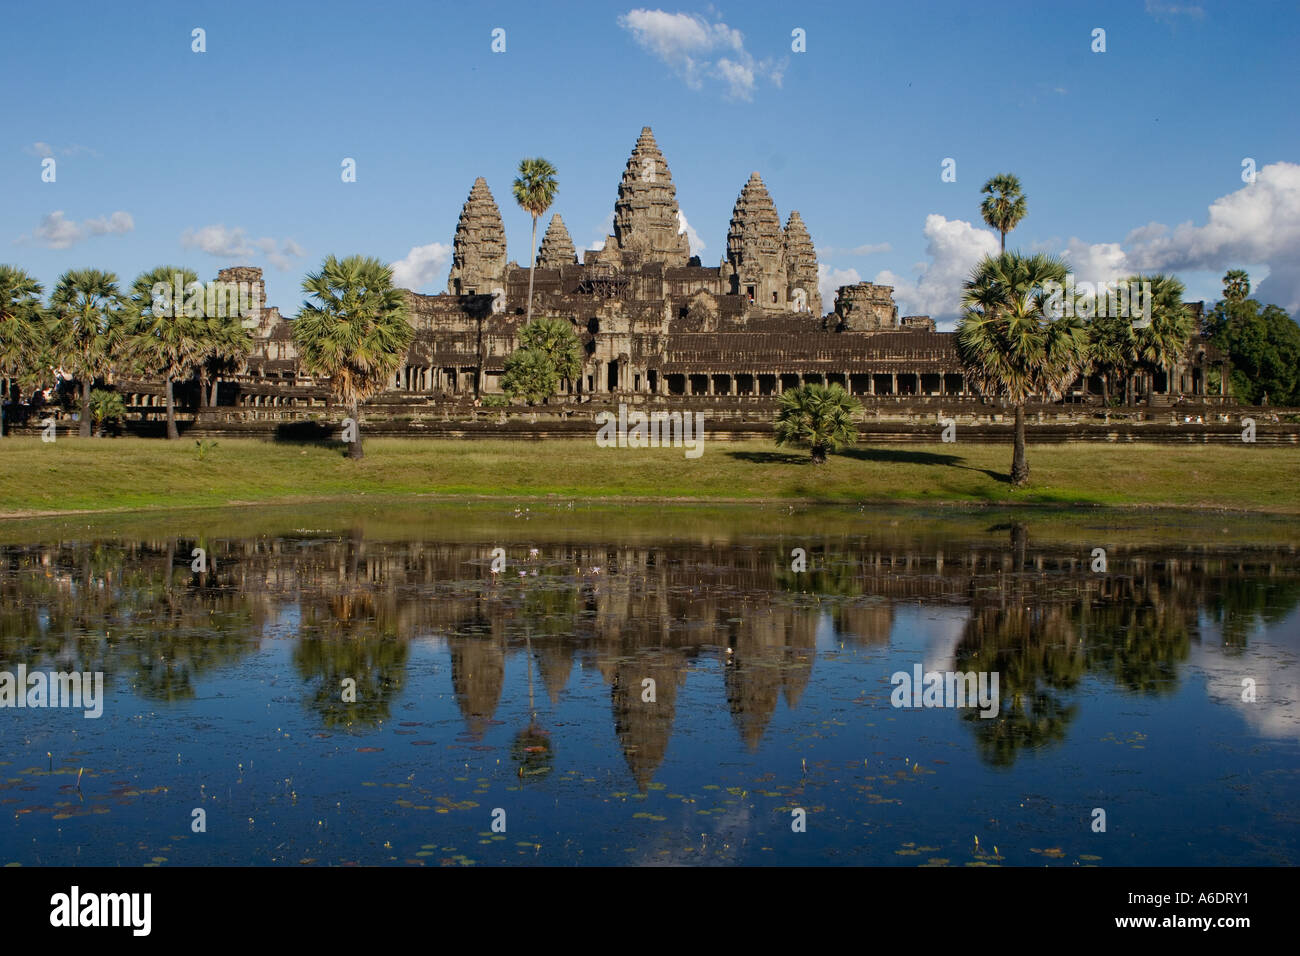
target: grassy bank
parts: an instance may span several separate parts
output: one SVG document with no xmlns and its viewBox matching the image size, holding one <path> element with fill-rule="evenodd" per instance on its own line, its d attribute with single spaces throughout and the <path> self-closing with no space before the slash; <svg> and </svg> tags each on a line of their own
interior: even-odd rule
<svg viewBox="0 0 1300 956">
<path fill-rule="evenodd" d="M 1300 514 L 1300 450 L 1249 446 L 1052 445 L 1030 446 L 1031 486 L 1014 491 L 1006 481 L 1011 447 L 977 444 L 860 447 L 846 450 L 821 467 L 810 466 L 806 454 L 788 453 L 767 442 L 711 443 L 701 458 L 688 461 L 680 449 L 602 449 L 587 441 L 367 441 L 364 461 L 348 461 L 336 446 L 222 440 L 200 460 L 194 441 L 61 439 L 51 445 L 23 437 L 0 440 L 0 514 L 14 516 L 87 510 L 171 509 L 259 503 L 289 503 L 361 496 L 416 495 L 660 500 L 876 502 L 1133 506 Z"/>
</svg>

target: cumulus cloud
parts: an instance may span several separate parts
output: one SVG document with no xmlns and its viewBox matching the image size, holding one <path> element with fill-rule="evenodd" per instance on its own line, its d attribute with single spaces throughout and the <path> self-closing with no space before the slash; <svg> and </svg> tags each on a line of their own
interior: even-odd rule
<svg viewBox="0 0 1300 956">
<path fill-rule="evenodd" d="M 836 292 L 840 286 L 855 284 L 862 281 L 860 274 L 854 269 L 836 269 L 824 263 L 818 263 L 818 283 L 824 312 L 833 309 Z"/>
<path fill-rule="evenodd" d="M 1189 221 L 1172 228 L 1160 223 L 1150 223 L 1130 231 L 1123 242 L 1087 243 L 1072 237 L 1063 251 L 1077 278 L 1083 281 L 1107 281 L 1138 273 L 1193 271 L 1221 271 L 1248 266 L 1267 266 L 1269 276 L 1258 285 L 1257 298 L 1281 305 L 1293 314 L 1300 310 L 1300 164 L 1281 162 L 1259 168 L 1255 182 L 1217 199 L 1209 206 L 1206 224 L 1196 225 Z"/>
<path fill-rule="evenodd" d="M 893 286 L 901 314 L 929 314 L 939 323 L 953 323 L 960 312 L 961 288 L 973 268 L 986 255 L 996 255 L 999 251 L 999 239 L 994 233 L 962 220 L 949 220 L 940 214 L 930 214 L 926 219 L 923 233 L 927 240 L 928 261 L 915 265 L 916 279 L 910 279 L 886 270 L 880 272 L 873 281 L 880 284 Z"/>
<path fill-rule="evenodd" d="M 679 229 L 679 234 L 684 233 L 687 235 L 690 249 L 692 255 L 699 255 L 707 246 L 700 237 L 695 229 L 689 223 L 684 213 L 679 209 L 678 213 Z"/>
<path fill-rule="evenodd" d="M 759 80 L 765 79 L 777 87 L 781 86 L 787 60 L 757 59 L 745 49 L 743 34 L 721 22 L 711 23 L 699 15 L 642 9 L 634 9 L 618 18 L 619 25 L 630 33 L 638 45 L 665 63 L 692 89 L 701 90 L 709 79 L 721 83 L 731 98 L 751 101 Z"/>
<path fill-rule="evenodd" d="M 134 230 L 133 216 L 124 211 L 116 211 L 107 217 L 96 217 L 79 222 L 67 218 L 62 210 L 57 210 L 43 217 L 41 223 L 30 236 L 19 237 L 18 243 L 33 240 L 50 248 L 65 249 L 88 238 L 106 235 L 123 235 Z"/>
<path fill-rule="evenodd" d="M 292 265 L 291 259 L 300 258 L 305 253 L 298 244 L 289 238 L 281 242 L 269 237 L 250 239 L 243 228 L 229 229 L 222 224 L 215 224 L 196 229 L 186 229 L 180 238 L 183 248 L 196 248 L 213 256 L 230 259 L 260 256 L 281 271 L 287 271 Z"/>
<path fill-rule="evenodd" d="M 435 242 L 425 245 L 413 247 L 404 258 L 392 264 L 395 285 L 402 288 L 419 291 L 433 281 L 442 277 L 442 273 L 447 269 L 453 250 L 451 245 Z"/>
</svg>

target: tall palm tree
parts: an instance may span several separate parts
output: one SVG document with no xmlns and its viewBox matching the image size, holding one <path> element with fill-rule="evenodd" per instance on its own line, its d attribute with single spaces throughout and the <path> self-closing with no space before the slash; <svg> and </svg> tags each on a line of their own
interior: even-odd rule
<svg viewBox="0 0 1300 956">
<path fill-rule="evenodd" d="M 4 405 L 10 397 L 11 380 L 33 372 L 40 346 L 43 316 L 40 299 L 43 289 L 39 282 L 18 267 L 0 264 L 0 387 L 0 439 L 5 435 Z"/>
<path fill-rule="evenodd" d="M 531 321 L 533 301 L 533 286 L 537 248 L 537 225 L 539 217 L 549 209 L 558 191 L 555 166 L 541 157 L 521 160 L 519 167 L 519 176 L 513 181 L 513 194 L 519 206 L 532 215 L 532 241 L 530 249 L 530 275 L 527 314 L 526 320 Z"/>
<path fill-rule="evenodd" d="M 95 269 L 74 269 L 66 272 L 60 277 L 51 295 L 48 336 L 53 358 L 63 369 L 70 371 L 81 384 L 79 437 L 91 437 L 90 397 L 94 380 L 108 375 L 121 357 L 124 320 L 127 316 L 128 304 L 119 289 L 117 275 Z"/>
<path fill-rule="evenodd" d="M 1227 272 L 1223 279 L 1223 287 L 1224 299 L 1228 301 L 1244 301 L 1249 295 L 1251 286 L 1248 273 L 1244 270 L 1234 269 Z"/>
<path fill-rule="evenodd" d="M 957 328 L 957 349 L 969 379 L 982 393 L 1000 396 L 1015 408 L 1015 427 L 1011 482 L 1019 488 L 1028 482 L 1029 473 L 1025 449 L 1025 404 L 1032 395 L 1048 401 L 1058 400 L 1088 365 L 1088 329 L 1077 316 L 1050 317 L 1045 310 L 1047 296 L 1044 287 L 1049 281 L 1064 284 L 1068 268 L 1060 258 L 1039 254 L 1026 257 L 1016 253 L 1004 253 L 997 257 L 986 256 L 974 269 L 963 290 L 964 309 Z"/>
<path fill-rule="evenodd" d="M 581 345 L 570 322 L 566 319 L 543 317 L 524 325 L 520 335 L 520 346 L 543 354 L 549 359 L 558 377 L 569 384 L 580 375 L 582 367 Z"/>
<path fill-rule="evenodd" d="M 780 397 L 779 408 L 774 425 L 777 446 L 806 445 L 810 448 L 811 461 L 815 464 L 825 464 L 827 453 L 837 450 L 840 445 L 853 444 L 857 439 L 857 429 L 852 416 L 861 409 L 861 403 L 838 384 L 825 385 L 808 383 L 785 391 Z"/>
<path fill-rule="evenodd" d="M 384 389 L 391 380 L 413 337 L 404 293 L 394 286 L 392 269 L 377 259 L 355 255 L 341 260 L 328 255 L 318 273 L 308 273 L 301 288 L 310 297 L 293 323 L 293 336 L 303 366 L 310 374 L 328 377 L 336 399 L 345 406 L 358 428 L 356 440 L 349 444 L 348 456 L 357 460 L 363 457 L 359 426 L 359 403 Z"/>
<path fill-rule="evenodd" d="M 163 377 L 165 387 L 167 440 L 179 439 L 175 413 L 174 383 L 188 379 L 201 362 L 204 354 L 207 320 L 203 314 L 191 315 L 182 302 L 169 300 L 169 305 L 155 309 L 152 291 L 157 284 L 172 290 L 176 276 L 180 277 L 182 288 L 198 282 L 197 272 L 176 266 L 160 266 L 140 274 L 132 285 L 130 297 L 130 314 L 125 337 L 125 350 L 144 372 Z"/>
<path fill-rule="evenodd" d="M 1011 174 L 998 174 L 987 181 L 980 191 L 988 196 L 982 201 L 981 210 L 984 221 L 992 228 L 1000 232 L 1000 251 L 1005 253 L 1005 236 L 1025 217 L 1027 210 L 1026 200 L 1021 191 L 1021 185 L 1017 177 Z"/>
<path fill-rule="evenodd" d="M 1177 370 L 1185 356 L 1188 343 L 1195 329 L 1195 322 L 1191 311 L 1182 300 L 1185 288 L 1182 282 L 1175 277 L 1157 274 L 1149 276 L 1132 276 L 1128 280 L 1131 289 L 1144 282 L 1151 282 L 1151 315 L 1149 324 L 1136 330 L 1137 358 L 1154 369 L 1164 371 L 1167 377 L 1167 391 L 1181 395 L 1181 382 Z"/>
</svg>

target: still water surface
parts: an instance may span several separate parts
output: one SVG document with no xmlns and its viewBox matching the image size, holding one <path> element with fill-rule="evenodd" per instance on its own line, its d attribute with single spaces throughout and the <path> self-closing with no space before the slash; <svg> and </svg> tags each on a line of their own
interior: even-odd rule
<svg viewBox="0 0 1300 956">
<path fill-rule="evenodd" d="M 0 671 L 100 671 L 106 676 L 102 718 L 67 709 L 0 709 L 0 863 L 29 865 L 416 864 L 1294 865 L 1300 861 L 1300 530 L 1293 523 L 1199 517 L 1055 516 L 896 511 L 406 504 L 392 503 L 5 525 L 0 531 Z M 921 669 L 998 674 L 997 716 L 983 719 L 975 708 L 894 708 L 892 675 Z M 791 571 L 793 549 L 804 549 L 808 571 Z M 1095 571 L 1094 548 L 1105 549 L 1106 572 Z M 504 549 L 505 570 L 493 571 L 493 549 Z M 204 810 L 206 832 L 194 832 L 195 809 Z M 209 569 L 191 570 L 201 546 Z"/>
</svg>

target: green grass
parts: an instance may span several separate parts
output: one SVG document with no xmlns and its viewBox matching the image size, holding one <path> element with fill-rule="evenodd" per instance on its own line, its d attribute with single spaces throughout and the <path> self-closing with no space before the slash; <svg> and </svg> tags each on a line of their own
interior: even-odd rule
<svg viewBox="0 0 1300 956">
<path fill-rule="evenodd" d="M 48 445 L 27 437 L 0 440 L 0 515 L 13 516 L 95 510 L 149 510 L 417 495 L 502 498 L 546 497 L 581 500 L 870 502 L 1127 506 L 1300 514 L 1300 449 L 1238 445 L 1031 445 L 1031 486 L 1018 492 L 1007 485 L 1010 445 L 950 444 L 868 446 L 846 450 L 819 468 L 808 463 L 806 453 L 787 452 L 768 442 L 712 442 L 700 458 L 688 460 L 680 449 L 601 449 L 591 441 L 367 440 L 363 462 L 342 458 L 341 447 L 222 439 L 200 462 L 194 441 L 62 438 Z"/>
</svg>

